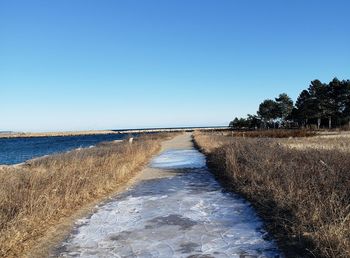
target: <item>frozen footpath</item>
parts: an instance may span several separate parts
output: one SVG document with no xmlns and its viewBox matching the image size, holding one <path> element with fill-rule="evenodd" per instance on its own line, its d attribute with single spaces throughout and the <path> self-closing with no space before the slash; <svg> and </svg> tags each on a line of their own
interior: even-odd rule
<svg viewBox="0 0 350 258">
<path fill-rule="evenodd" d="M 66 241 L 58 247 L 54 256 L 67 257 L 203 257 L 282 257 L 275 244 L 262 228 L 262 223 L 248 202 L 234 194 L 225 192 L 223 188 L 218 184 L 206 166 L 205 157 L 199 152 L 193 148 L 190 134 L 184 134 L 164 143 L 162 153 L 153 159 L 147 168 L 142 171 L 136 183 L 123 193 L 98 206 L 95 213 L 76 222 L 75 227 Z"/>
</svg>

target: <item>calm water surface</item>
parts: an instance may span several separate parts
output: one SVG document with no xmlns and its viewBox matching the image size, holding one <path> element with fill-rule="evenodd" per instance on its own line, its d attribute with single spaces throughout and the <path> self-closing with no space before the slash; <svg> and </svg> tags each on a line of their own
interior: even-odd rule
<svg viewBox="0 0 350 258">
<path fill-rule="evenodd" d="M 21 138 L 0 138 L 0 164 L 10 165 L 20 163 L 36 157 L 67 151 L 78 148 L 82 148 L 92 146 L 98 143 L 106 141 L 121 140 L 129 136 L 129 134 L 103 134 L 99 135 L 68 136 L 43 137 Z"/>
</svg>

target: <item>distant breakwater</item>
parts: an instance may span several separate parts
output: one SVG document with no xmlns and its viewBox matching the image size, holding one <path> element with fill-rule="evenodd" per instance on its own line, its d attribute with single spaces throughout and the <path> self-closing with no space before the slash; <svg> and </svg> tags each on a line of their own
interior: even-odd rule
<svg viewBox="0 0 350 258">
<path fill-rule="evenodd" d="M 21 138 L 44 137 L 57 137 L 74 136 L 95 135 L 121 134 L 132 134 L 136 133 L 138 134 L 145 133 L 178 132 L 189 132 L 197 130 L 208 131 L 213 131 L 211 130 L 219 131 L 223 131 L 231 129 L 225 126 L 215 126 L 213 127 L 195 127 L 161 128 L 155 128 L 133 129 L 100 130 L 80 131 L 54 132 L 8 132 L 10 131 L 2 132 L 0 130 L 0 138 Z"/>
</svg>

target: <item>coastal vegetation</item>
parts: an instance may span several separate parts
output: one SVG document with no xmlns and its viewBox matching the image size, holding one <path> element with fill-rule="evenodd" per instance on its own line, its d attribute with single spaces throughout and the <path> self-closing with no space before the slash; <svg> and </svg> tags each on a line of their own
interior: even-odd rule
<svg viewBox="0 0 350 258">
<path fill-rule="evenodd" d="M 204 133 L 196 132 L 194 136 L 195 144 L 208 156 L 207 163 L 219 180 L 229 189 L 240 194 L 250 201 L 264 220 L 267 229 L 275 238 L 287 257 L 350 257 L 350 133 L 333 133 L 301 138 L 294 138 L 296 130 L 269 130 L 267 131 L 260 131 L 258 135 L 254 132 L 238 133 L 233 135 L 229 133 Z"/>
<path fill-rule="evenodd" d="M 278 138 L 299 137 L 308 137 L 316 135 L 316 131 L 307 130 L 303 129 L 305 130 L 286 129 L 284 130 L 273 129 L 269 130 L 259 130 L 239 131 L 234 131 L 234 130 L 229 133 L 226 133 L 226 135 L 230 135 L 236 137 L 241 137 L 260 138 Z"/>
<path fill-rule="evenodd" d="M 276 99 L 266 99 L 260 104 L 256 115 L 252 115 L 248 114 L 246 118 L 236 118 L 230 122 L 230 127 L 237 129 L 278 128 L 310 128 L 319 129 L 323 127 L 330 129 L 336 127 L 345 127 L 350 128 L 350 80 L 341 80 L 334 78 L 330 83 L 323 83 L 319 80 L 312 80 L 308 88 L 302 91 L 294 104 L 291 98 L 285 93 L 280 94 Z"/>
<path fill-rule="evenodd" d="M 160 148 L 161 141 L 171 136 L 167 134 L 153 134 L 139 137 L 131 143 L 127 141 L 102 143 L 93 148 L 82 149 L 28 161 L 24 165 L 0 167 L 0 257 L 17 257 L 22 256 L 35 245 L 37 241 L 49 231 L 52 232 L 59 221 L 72 215 L 81 208 L 116 192 L 127 183 L 129 179 L 139 171 Z"/>
</svg>

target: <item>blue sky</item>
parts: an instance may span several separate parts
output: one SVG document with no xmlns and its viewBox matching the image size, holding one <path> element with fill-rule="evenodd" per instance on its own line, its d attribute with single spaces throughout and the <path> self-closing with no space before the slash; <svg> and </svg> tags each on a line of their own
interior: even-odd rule
<svg viewBox="0 0 350 258">
<path fill-rule="evenodd" d="M 341 79 L 350 79 L 350 23 L 349 19 L 350 1 L 344 0 L 293 0 L 288 1 L 274 0 L 137 0 L 70 0 L 34 1 L 0 0 L 0 130 L 31 131 L 42 131 L 152 127 L 225 125 L 236 116 L 244 116 L 248 113 L 255 113 L 260 102 L 266 98 L 272 98 L 284 91 L 295 100 L 301 90 L 307 87 L 310 81 L 317 78 L 328 83 L 335 76 Z"/>
</svg>

